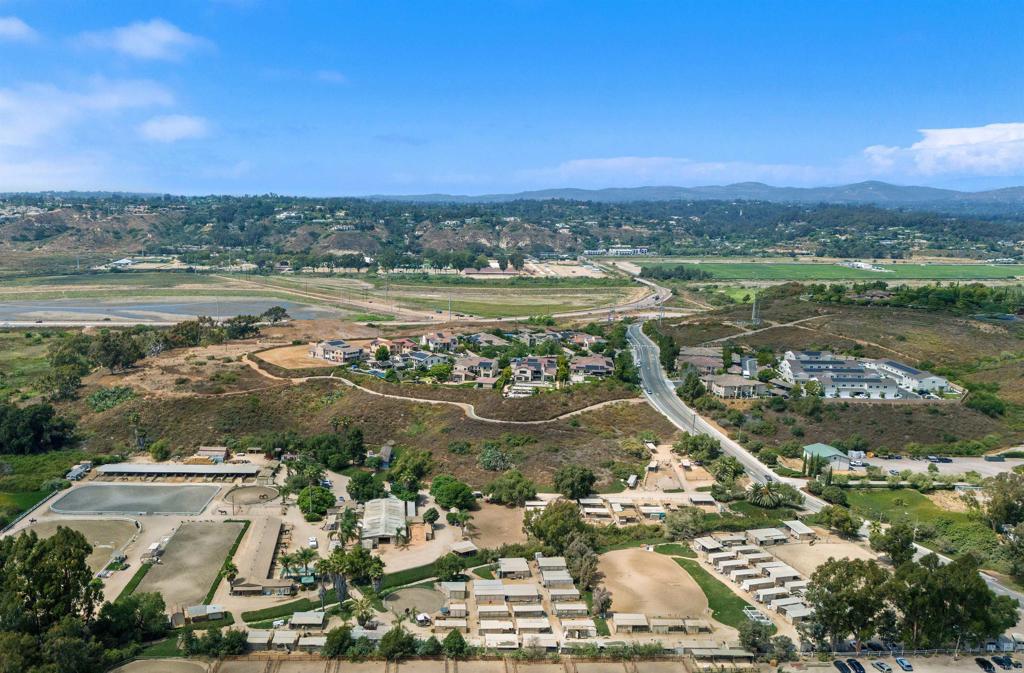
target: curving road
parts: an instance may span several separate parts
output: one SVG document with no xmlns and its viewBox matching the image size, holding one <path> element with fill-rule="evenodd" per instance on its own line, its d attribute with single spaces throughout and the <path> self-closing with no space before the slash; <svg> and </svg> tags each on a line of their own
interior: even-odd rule
<svg viewBox="0 0 1024 673">
<path fill-rule="evenodd" d="M 752 478 L 760 483 L 771 480 L 789 483 L 799 488 L 804 485 L 803 480 L 783 478 L 776 473 L 716 427 L 687 406 L 676 394 L 675 386 L 669 381 L 660 363 L 658 346 L 642 332 L 642 324 L 629 325 L 626 335 L 632 347 L 634 358 L 639 369 L 647 401 L 680 429 L 692 433 L 708 434 L 720 440 L 723 452 L 738 459 Z M 981 577 L 994 593 L 1016 599 L 1024 606 L 1024 594 L 1006 586 L 990 575 L 980 571 Z M 826 502 L 805 492 L 804 508 L 812 512 L 818 512 L 826 506 Z M 915 544 L 917 558 L 933 552 L 919 544 Z M 860 532 L 861 537 L 867 538 L 869 527 L 866 522 Z M 940 554 L 936 554 L 942 564 L 950 563 L 951 559 Z"/>
<path fill-rule="evenodd" d="M 758 482 L 775 481 L 789 483 L 797 487 L 804 485 L 802 480 L 781 477 L 714 425 L 686 405 L 677 395 L 675 387 L 665 374 L 659 359 L 659 350 L 656 344 L 642 332 L 642 324 L 634 323 L 627 329 L 627 338 L 632 348 L 634 359 L 639 369 L 646 399 L 653 407 L 679 428 L 687 432 L 711 435 L 720 441 L 723 452 L 736 458 L 743 466 L 750 477 Z M 805 508 L 813 512 L 819 511 L 828 504 L 813 495 L 805 494 Z"/>
</svg>

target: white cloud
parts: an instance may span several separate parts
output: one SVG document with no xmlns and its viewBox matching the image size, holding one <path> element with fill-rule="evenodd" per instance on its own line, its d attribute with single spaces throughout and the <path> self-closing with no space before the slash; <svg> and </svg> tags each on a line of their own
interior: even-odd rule
<svg viewBox="0 0 1024 673">
<path fill-rule="evenodd" d="M 206 40 L 186 32 L 165 20 L 157 18 L 149 21 L 135 23 L 105 31 L 92 32 L 83 34 L 81 38 L 84 44 L 93 47 L 111 49 L 132 57 L 149 60 L 161 60 L 174 61 L 181 60 L 186 53 L 207 44 Z"/>
<path fill-rule="evenodd" d="M 10 17 L 0 17 L 0 41 L 31 42 L 38 39 L 38 33 L 21 19 L 12 16 Z"/>
<path fill-rule="evenodd" d="M 32 147 L 45 138 L 49 139 L 56 133 L 90 118 L 115 114 L 126 110 L 171 105 L 174 101 L 173 95 L 159 84 L 146 80 L 109 80 L 94 77 L 83 90 L 63 89 L 52 84 L 30 83 L 0 90 L 0 146 Z"/>
<path fill-rule="evenodd" d="M 185 139 L 192 139 L 204 137 L 208 132 L 208 123 L 203 117 L 184 115 L 168 115 L 151 118 L 139 126 L 138 130 L 141 136 L 149 140 L 167 143 Z"/>
<path fill-rule="evenodd" d="M 347 84 L 349 80 L 345 74 L 335 70 L 317 70 L 314 77 L 319 81 L 327 83 L 340 84 Z"/>
<path fill-rule="evenodd" d="M 992 176 L 1017 174 L 1024 170 L 1024 123 L 995 123 L 982 126 L 939 129 L 921 129 L 922 139 L 908 147 L 876 145 L 865 148 L 864 155 L 871 166 L 879 171 L 925 175 L 957 174 L 987 175 Z"/>
<path fill-rule="evenodd" d="M 827 172 L 817 167 L 791 164 L 766 164 L 730 161 L 710 162 L 674 157 L 621 156 L 604 158 L 578 159 L 564 162 L 555 167 L 522 171 L 517 177 L 544 186 L 567 185 L 587 187 L 661 185 L 690 185 L 745 181 L 764 181 L 779 184 L 814 184 L 824 179 Z"/>
</svg>

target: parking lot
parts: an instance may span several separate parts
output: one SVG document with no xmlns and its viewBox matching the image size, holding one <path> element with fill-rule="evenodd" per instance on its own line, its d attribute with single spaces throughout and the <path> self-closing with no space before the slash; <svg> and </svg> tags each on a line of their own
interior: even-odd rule
<svg viewBox="0 0 1024 673">
<path fill-rule="evenodd" d="M 987 461 L 980 457 L 953 457 L 949 463 L 934 463 L 937 467 L 940 474 L 961 474 L 971 471 L 977 472 L 984 477 L 994 476 L 1002 472 L 1010 471 L 1016 466 L 1024 464 L 1024 459 L 1016 458 L 1008 458 L 1001 462 L 995 462 Z M 891 469 L 899 471 L 909 470 L 913 472 L 926 472 L 931 463 L 925 459 L 914 460 L 907 457 L 896 460 L 891 460 L 876 456 L 866 461 L 871 465 L 879 467 L 886 473 Z M 854 468 L 854 472 L 862 472 L 863 468 Z"/>
<path fill-rule="evenodd" d="M 975 662 L 975 657 L 980 655 L 965 654 L 955 659 L 950 655 L 932 656 L 905 656 L 906 660 L 911 664 L 915 673 L 966 673 L 973 672 L 982 673 L 983 669 Z M 876 657 L 862 656 L 858 660 L 864 668 L 867 673 L 876 673 L 881 670 L 872 665 L 877 661 L 881 661 L 892 669 L 893 673 L 901 673 L 902 669 L 896 664 L 895 657 Z M 816 670 L 837 673 L 840 669 L 834 664 Z M 1000 656 L 992 654 L 981 657 L 992 663 L 992 656 Z M 1010 655 L 1016 661 L 1021 661 L 1021 657 Z M 995 665 L 995 671 L 1004 670 Z M 848 660 L 844 657 L 840 660 L 844 662 Z"/>
</svg>

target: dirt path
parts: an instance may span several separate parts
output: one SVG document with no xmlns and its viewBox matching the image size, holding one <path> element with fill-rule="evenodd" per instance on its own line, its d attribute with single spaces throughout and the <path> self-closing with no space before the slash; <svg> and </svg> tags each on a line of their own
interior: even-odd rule
<svg viewBox="0 0 1024 673">
<path fill-rule="evenodd" d="M 549 419 L 522 421 L 491 418 L 478 415 L 473 404 L 447 400 L 427 399 L 379 392 L 362 386 L 346 378 L 323 375 L 294 378 L 279 377 L 263 370 L 246 355 L 243 360 L 247 364 L 264 377 L 281 382 L 290 382 L 294 385 L 316 380 L 325 380 L 334 381 L 368 394 L 380 397 L 427 404 L 453 406 L 459 408 L 471 420 L 497 424 L 524 425 L 539 425 L 566 419 L 615 404 L 642 404 L 646 402 L 643 398 L 634 398 L 610 400 L 565 413 Z"/>
<path fill-rule="evenodd" d="M 705 346 L 756 334 L 778 328 L 785 327 L 797 326 L 802 323 L 821 318 L 828 317 L 828 314 L 807 317 L 785 323 L 779 323 L 756 329 L 743 331 L 739 333 L 722 337 L 704 342 L 701 345 Z"/>
</svg>

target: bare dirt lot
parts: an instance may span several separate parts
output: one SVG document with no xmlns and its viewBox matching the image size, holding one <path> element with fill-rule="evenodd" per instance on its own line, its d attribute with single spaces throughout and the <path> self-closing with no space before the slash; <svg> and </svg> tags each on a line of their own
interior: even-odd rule
<svg viewBox="0 0 1024 673">
<path fill-rule="evenodd" d="M 768 548 L 769 552 L 798 571 L 807 580 L 819 566 L 831 558 L 841 558 L 871 560 L 879 558 L 874 553 L 854 543 L 843 541 L 833 537 L 831 542 L 797 543 L 778 545 Z"/>
<path fill-rule="evenodd" d="M 232 490 L 224 496 L 224 502 L 231 502 L 238 505 L 248 505 L 262 503 L 271 501 L 275 499 L 280 495 L 277 489 L 265 486 L 242 486 Z"/>
<path fill-rule="evenodd" d="M 94 550 L 86 560 L 93 572 L 97 572 L 106 566 L 114 552 L 119 549 L 129 540 L 137 529 L 132 521 L 119 519 L 90 519 L 86 520 L 48 520 L 33 525 L 28 529 L 33 531 L 41 538 L 46 538 L 55 534 L 58 527 L 67 527 L 82 533 Z"/>
<path fill-rule="evenodd" d="M 479 548 L 491 548 L 514 543 L 525 542 L 527 538 L 522 526 L 525 509 L 483 503 L 479 511 L 474 511 L 470 529 L 470 537 Z"/>
<path fill-rule="evenodd" d="M 333 368 L 338 364 L 309 356 L 310 346 L 305 344 L 278 347 L 260 352 L 258 357 L 272 364 L 287 369 L 305 369 L 313 367 Z"/>
<path fill-rule="evenodd" d="M 708 606 L 707 598 L 693 579 L 671 557 L 636 548 L 608 552 L 600 556 L 599 569 L 604 575 L 604 583 L 613 595 L 613 611 L 618 612 L 631 612 L 642 613 L 652 616 L 699 617 L 705 616 Z"/>
<path fill-rule="evenodd" d="M 396 614 L 425 612 L 431 615 L 445 605 L 444 595 L 437 591 L 424 587 L 414 587 L 397 591 L 387 596 L 385 600 L 387 607 Z"/>
<path fill-rule="evenodd" d="M 159 591 L 164 597 L 169 609 L 198 604 L 207 594 L 227 554 L 243 527 L 241 522 L 193 522 L 183 524 L 173 536 L 161 560 L 144 578 L 138 588 L 139 592 Z"/>
</svg>

